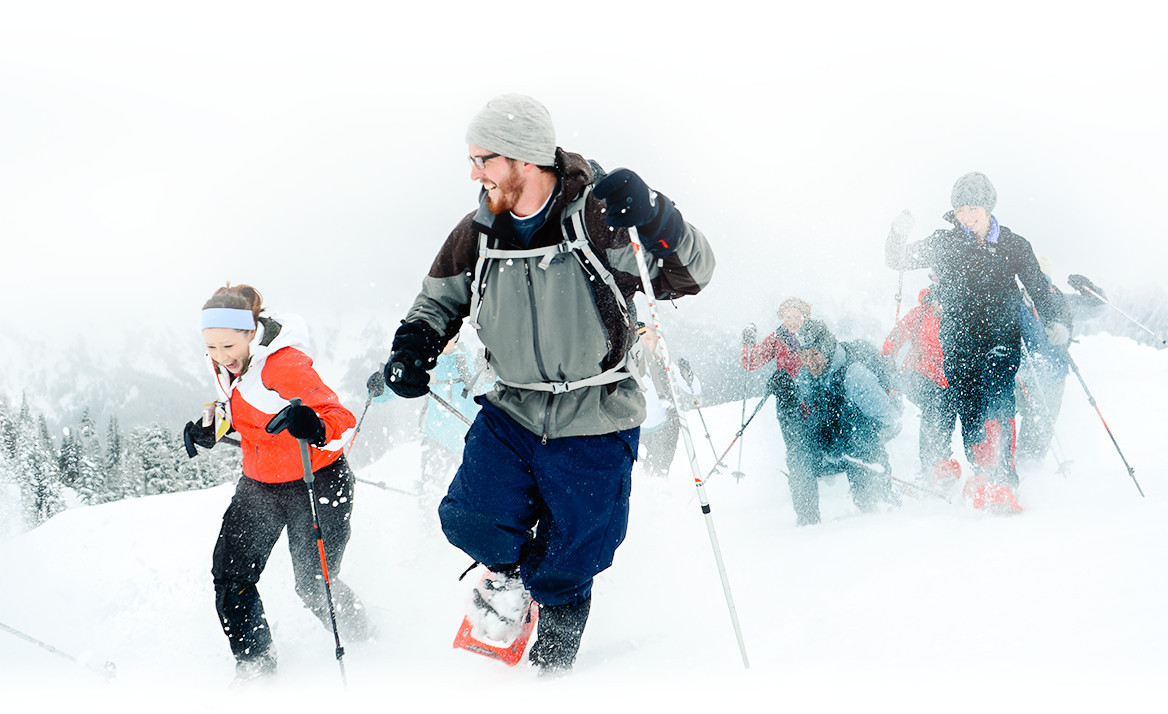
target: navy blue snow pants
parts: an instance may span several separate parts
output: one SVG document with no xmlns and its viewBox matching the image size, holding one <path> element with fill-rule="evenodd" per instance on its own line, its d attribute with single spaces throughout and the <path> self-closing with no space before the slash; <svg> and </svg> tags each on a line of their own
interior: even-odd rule
<svg viewBox="0 0 1168 714">
<path fill-rule="evenodd" d="M 601 435 L 554 438 L 546 443 L 485 399 L 468 434 L 462 462 L 438 510 L 442 528 L 449 542 L 488 567 L 518 564 L 522 580 L 536 602 L 548 606 L 579 603 L 590 596 L 594 576 L 611 565 L 616 550 L 626 535 L 633 459 L 638 446 L 639 428 Z"/>
</svg>

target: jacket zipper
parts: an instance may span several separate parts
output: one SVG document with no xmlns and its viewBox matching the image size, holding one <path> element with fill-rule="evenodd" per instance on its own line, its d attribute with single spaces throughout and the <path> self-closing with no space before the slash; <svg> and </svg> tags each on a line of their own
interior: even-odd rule
<svg viewBox="0 0 1168 714">
<path fill-rule="evenodd" d="M 530 266 L 530 259 L 524 261 L 524 268 L 526 283 L 528 288 L 531 313 L 533 336 L 533 350 L 537 368 L 544 382 L 550 381 L 543 362 L 540 346 L 540 337 L 538 323 L 538 314 L 534 289 Z M 549 437 L 551 412 L 551 405 L 554 398 L 553 394 L 549 393 L 546 400 L 541 445 L 546 445 Z"/>
</svg>

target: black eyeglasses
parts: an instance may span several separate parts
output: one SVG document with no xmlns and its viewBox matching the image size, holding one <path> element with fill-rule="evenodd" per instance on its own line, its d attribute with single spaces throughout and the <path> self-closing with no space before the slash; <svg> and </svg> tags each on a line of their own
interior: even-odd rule
<svg viewBox="0 0 1168 714">
<path fill-rule="evenodd" d="M 495 153 L 481 156 L 468 156 L 467 158 L 471 165 L 479 170 L 483 170 L 487 161 L 501 156 L 501 154 Z"/>
</svg>

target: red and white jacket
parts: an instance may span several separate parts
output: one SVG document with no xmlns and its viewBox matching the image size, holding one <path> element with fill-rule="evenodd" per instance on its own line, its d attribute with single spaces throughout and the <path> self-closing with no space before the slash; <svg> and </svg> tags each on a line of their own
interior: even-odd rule
<svg viewBox="0 0 1168 714">
<path fill-rule="evenodd" d="M 326 443 L 321 447 L 308 445 L 313 473 L 338 460 L 356 425 L 355 416 L 340 403 L 336 394 L 326 386 L 312 366 L 312 361 L 303 350 L 308 337 L 306 323 L 296 315 L 279 316 L 264 314 L 260 315 L 260 321 L 250 347 L 250 359 L 244 371 L 236 377 L 206 356 L 207 362 L 214 376 L 218 392 L 217 419 L 226 419 L 239 435 L 243 456 L 242 469 L 247 477 L 266 483 L 282 483 L 302 479 L 304 475 L 299 444 L 286 430 L 276 434 L 268 434 L 265 427 L 275 415 L 290 404 L 291 398 L 299 398 L 303 405 L 311 407 L 325 424 Z M 217 434 L 227 430 L 217 423 Z"/>
<path fill-rule="evenodd" d="M 939 340 L 940 319 L 932 307 L 924 303 L 930 289 L 926 288 L 919 293 L 918 300 L 919 304 L 907 313 L 888 335 L 882 349 L 883 354 L 892 355 L 894 345 L 898 354 L 893 356 L 899 371 L 912 370 L 931 380 L 941 387 L 949 387 L 944 372 L 942 349 Z"/>
</svg>

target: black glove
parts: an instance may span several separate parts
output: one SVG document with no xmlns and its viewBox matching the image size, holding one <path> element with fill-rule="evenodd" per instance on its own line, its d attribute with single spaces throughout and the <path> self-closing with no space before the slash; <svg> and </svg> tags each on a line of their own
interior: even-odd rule
<svg viewBox="0 0 1168 714">
<path fill-rule="evenodd" d="M 685 358 L 680 358 L 678 361 L 679 374 L 686 383 L 692 387 L 693 377 L 694 377 L 693 372 L 688 362 Z"/>
<path fill-rule="evenodd" d="M 1096 294 L 1101 296 L 1105 294 L 1085 276 L 1078 274 L 1073 274 L 1068 276 L 1067 281 L 1068 285 L 1072 288 L 1086 296 L 1090 297 L 1094 297 L 1088 290 L 1092 291 Z"/>
<path fill-rule="evenodd" d="M 656 257 L 663 258 L 677 251 L 677 242 L 684 233 L 684 220 L 672 201 L 662 194 L 653 192 L 635 172 L 621 168 L 609 173 L 594 186 L 593 195 L 606 201 L 606 224 L 614 228 L 636 226 L 644 247 Z"/>
<path fill-rule="evenodd" d="M 753 323 L 749 323 L 743 331 L 742 336 L 742 345 L 752 345 L 755 343 L 757 335 L 757 326 Z"/>
<path fill-rule="evenodd" d="M 214 425 L 208 426 L 203 426 L 200 418 L 199 422 L 189 422 L 185 425 L 183 433 L 184 444 L 187 453 L 190 458 L 194 458 L 197 454 L 196 445 L 206 449 L 210 449 L 214 447 L 216 442 Z"/>
<path fill-rule="evenodd" d="M 325 425 L 312 408 L 302 404 L 290 404 L 275 415 L 268 425 L 267 430 L 272 434 L 286 428 L 289 434 L 298 440 L 302 439 L 316 446 L 321 446 L 326 442 L 325 433 Z"/>
<path fill-rule="evenodd" d="M 436 366 L 438 357 L 444 345 L 441 336 L 426 323 L 419 321 L 403 323 L 396 333 L 391 349 L 391 353 L 384 369 L 385 383 L 399 396 L 405 398 L 415 398 L 425 396 L 429 391 L 430 376 L 428 372 Z"/>
<path fill-rule="evenodd" d="M 368 377 L 366 386 L 370 398 L 376 400 L 385 393 L 386 383 L 384 369 L 379 369 Z"/>
</svg>

